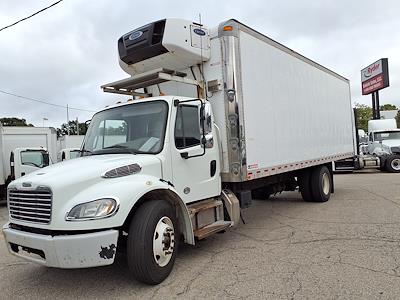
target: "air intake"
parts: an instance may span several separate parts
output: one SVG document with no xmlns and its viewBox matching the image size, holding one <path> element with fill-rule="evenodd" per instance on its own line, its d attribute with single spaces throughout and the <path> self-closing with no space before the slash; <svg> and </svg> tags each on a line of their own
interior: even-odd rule
<svg viewBox="0 0 400 300">
<path fill-rule="evenodd" d="M 128 165 L 120 167 L 110 170 L 106 172 L 101 176 L 104 178 L 116 178 L 130 175 L 135 174 L 141 171 L 141 167 L 137 164 L 130 164 L 132 165 Z"/>
</svg>

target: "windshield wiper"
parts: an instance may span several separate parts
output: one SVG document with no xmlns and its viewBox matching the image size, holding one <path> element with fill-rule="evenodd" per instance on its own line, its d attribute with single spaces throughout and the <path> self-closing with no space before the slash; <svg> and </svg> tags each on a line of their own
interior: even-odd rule
<svg viewBox="0 0 400 300">
<path fill-rule="evenodd" d="M 136 154 L 140 153 L 135 150 L 128 147 L 129 146 L 120 145 L 116 144 L 111 146 L 105 147 L 101 149 L 96 150 L 92 152 L 92 155 L 111 154 L 124 154 L 122 153 Z"/>
<path fill-rule="evenodd" d="M 82 154 L 83 153 L 93 154 L 92 153 L 92 151 L 84 149 L 79 149 L 81 150 L 75 151 L 73 152 L 78 152 Z"/>
<path fill-rule="evenodd" d="M 129 149 L 129 147 L 124 145 L 116 144 L 114 145 L 105 147 L 100 150 L 105 149 L 119 148 L 124 149 Z"/>
</svg>

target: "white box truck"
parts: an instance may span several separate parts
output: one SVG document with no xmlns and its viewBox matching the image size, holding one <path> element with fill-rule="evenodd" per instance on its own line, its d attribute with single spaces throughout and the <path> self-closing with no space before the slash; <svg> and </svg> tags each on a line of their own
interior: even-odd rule
<svg viewBox="0 0 400 300">
<path fill-rule="evenodd" d="M 19 127 L 4 127 L 0 125 L 0 203 L 4 202 L 6 187 L 11 181 L 43 167 L 48 166 L 50 162 L 48 149 L 55 155 L 55 149 L 56 137 L 55 130 L 51 128 Z"/>
<path fill-rule="evenodd" d="M 9 222 L 2 228 L 8 248 L 12 254 L 46 266 L 64 268 L 82 268 L 113 264 L 117 250 L 126 250 L 128 267 L 137 280 L 150 284 L 157 284 L 164 280 L 172 269 L 180 241 L 190 244 L 240 223 L 240 211 L 251 204 L 252 196 L 265 198 L 274 193 L 295 190 L 298 186 L 305 201 L 326 202 L 333 191 L 331 161 L 354 156 L 355 149 L 349 81 L 341 76 L 235 20 L 229 20 L 209 29 L 197 23 L 178 19 L 166 19 L 143 26 L 124 35 L 118 41 L 120 64 L 132 77 L 103 85 L 104 92 L 133 95 L 134 99 L 105 108 L 93 116 L 81 150 L 82 157 L 53 165 L 15 181 L 8 187 Z"/>
<path fill-rule="evenodd" d="M 80 156 L 80 148 L 82 145 L 84 139 L 84 135 L 66 135 L 59 137 L 57 141 L 57 160 L 58 162 L 71 159 L 76 158 Z"/>
</svg>

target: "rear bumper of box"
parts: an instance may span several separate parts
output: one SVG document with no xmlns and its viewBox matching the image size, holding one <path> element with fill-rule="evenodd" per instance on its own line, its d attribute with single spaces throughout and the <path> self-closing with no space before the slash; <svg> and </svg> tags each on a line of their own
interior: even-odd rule
<svg viewBox="0 0 400 300">
<path fill-rule="evenodd" d="M 118 234 L 118 230 L 107 230 L 98 232 L 79 234 L 51 236 L 22 231 L 10 228 L 9 224 L 3 225 L 3 233 L 10 253 L 21 258 L 41 264 L 49 267 L 66 268 L 83 268 L 109 265 L 114 262 L 115 255 L 117 248 Z"/>
</svg>

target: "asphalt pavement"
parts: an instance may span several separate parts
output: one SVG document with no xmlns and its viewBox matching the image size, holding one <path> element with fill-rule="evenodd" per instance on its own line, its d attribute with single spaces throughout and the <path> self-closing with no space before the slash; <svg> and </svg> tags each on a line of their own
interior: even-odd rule
<svg viewBox="0 0 400 300">
<path fill-rule="evenodd" d="M 192 246 L 182 246 L 173 271 L 166 281 L 157 286 L 147 286 L 137 282 L 129 276 L 125 258 L 120 256 L 113 266 L 99 268 L 71 270 L 51 269 L 18 259 L 7 252 L 4 238 L 0 234 L 0 299 L 167 299 L 172 298 L 191 299 L 214 298 L 287 299 L 400 299 L 400 174 L 379 173 L 373 170 L 354 174 L 335 175 L 336 192 L 328 203 L 305 203 L 297 192 L 285 193 L 266 200 L 253 201 L 254 205 L 243 212 L 245 223 L 222 234 L 215 235 Z M 7 221 L 6 207 L 0 207 L 0 225 Z"/>
</svg>

